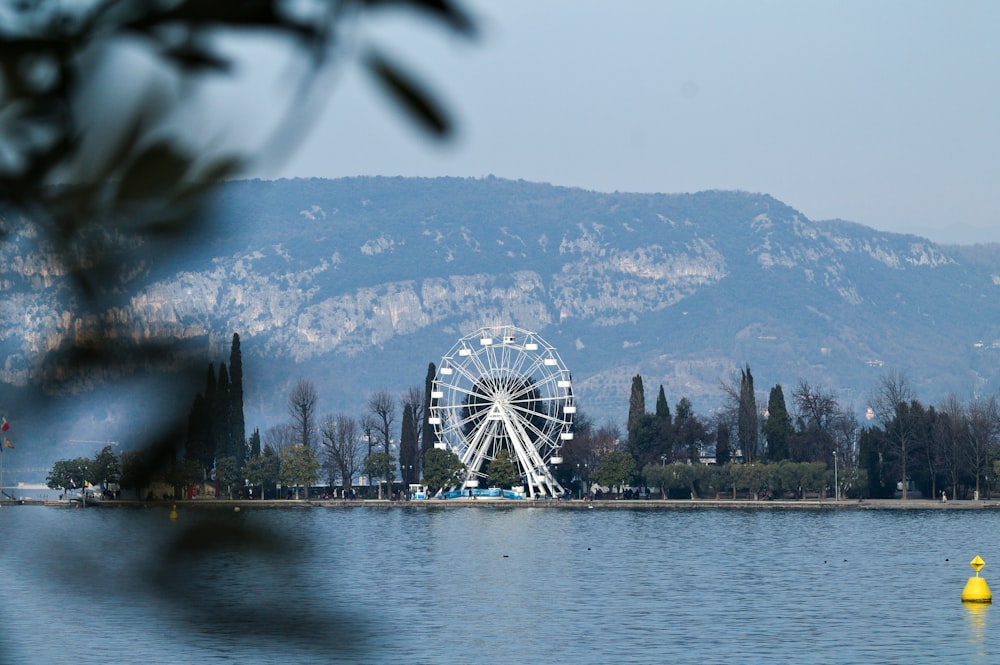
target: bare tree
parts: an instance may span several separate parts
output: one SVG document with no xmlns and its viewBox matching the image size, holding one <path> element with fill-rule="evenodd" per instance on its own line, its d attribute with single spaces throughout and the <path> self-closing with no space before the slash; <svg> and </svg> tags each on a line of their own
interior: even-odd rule
<svg viewBox="0 0 1000 665">
<path fill-rule="evenodd" d="M 849 406 L 839 408 L 832 424 L 834 449 L 844 466 L 858 466 L 858 448 L 859 424 L 853 408 Z"/>
<path fill-rule="evenodd" d="M 949 394 L 939 406 L 940 416 L 935 424 L 934 438 L 941 465 L 950 482 L 952 497 L 956 499 L 961 477 L 966 467 L 965 438 L 968 428 L 967 421 L 968 415 L 964 406 L 954 394 Z"/>
<path fill-rule="evenodd" d="M 367 447 L 365 458 L 366 460 L 371 457 L 373 453 L 373 449 L 376 444 L 376 440 L 378 429 L 378 424 L 375 418 L 370 414 L 365 413 L 360 420 L 360 428 Z M 368 476 L 367 482 L 370 487 L 372 479 Z"/>
<path fill-rule="evenodd" d="M 423 418 L 423 412 L 425 401 L 423 388 L 416 386 L 410 386 L 401 398 L 401 406 L 409 404 L 413 412 L 413 418 L 415 423 L 420 423 Z"/>
<path fill-rule="evenodd" d="M 368 411 L 375 420 L 377 433 L 383 446 L 383 452 L 387 455 L 391 454 L 390 448 L 391 440 L 391 427 L 394 422 L 396 405 L 396 400 L 390 392 L 384 390 L 372 393 L 368 400 Z"/>
<path fill-rule="evenodd" d="M 320 440 L 325 449 L 326 455 L 323 465 L 327 468 L 332 486 L 335 480 L 339 477 L 344 490 L 348 491 L 352 487 L 353 479 L 360 471 L 362 464 L 362 445 L 358 432 L 358 424 L 355 419 L 342 414 L 335 416 L 327 416 L 323 419 L 320 429 Z"/>
<path fill-rule="evenodd" d="M 834 432 L 840 412 L 839 404 L 833 394 L 817 386 L 811 386 L 808 382 L 801 380 L 793 393 L 797 432 L 793 438 L 792 460 L 799 462 L 822 462 L 832 466 L 835 439 Z"/>
<path fill-rule="evenodd" d="M 907 500 L 908 474 L 907 470 L 908 454 L 914 442 L 916 423 L 909 406 L 914 399 L 914 393 L 905 375 L 901 372 L 893 369 L 881 378 L 878 389 L 872 396 L 872 407 L 877 419 L 881 423 L 886 434 L 887 442 L 899 456 L 901 478 L 901 499 Z"/>
<path fill-rule="evenodd" d="M 591 474 L 596 467 L 602 456 L 619 448 L 621 436 L 620 428 L 610 421 L 599 427 L 595 427 L 589 416 L 582 412 L 577 412 L 573 424 L 574 439 L 567 440 L 559 451 L 564 460 L 558 471 L 560 482 L 572 483 L 575 476 L 581 483 L 581 491 L 585 491 Z"/>
<path fill-rule="evenodd" d="M 997 447 L 997 439 L 1000 434 L 1000 411 L 995 394 L 987 398 L 979 398 L 973 399 L 968 408 L 966 443 L 969 461 L 975 476 L 975 497 L 980 497 L 980 480 L 988 469 Z"/>
<path fill-rule="evenodd" d="M 290 423 L 284 423 L 270 427 L 266 430 L 263 438 L 265 447 L 268 447 L 276 454 L 285 448 L 297 444 L 295 429 Z"/>
<path fill-rule="evenodd" d="M 296 436 L 296 442 L 311 450 L 315 447 L 316 417 L 315 412 L 317 399 L 317 395 L 314 385 L 306 380 L 300 379 L 289 395 L 288 406 Z"/>
</svg>

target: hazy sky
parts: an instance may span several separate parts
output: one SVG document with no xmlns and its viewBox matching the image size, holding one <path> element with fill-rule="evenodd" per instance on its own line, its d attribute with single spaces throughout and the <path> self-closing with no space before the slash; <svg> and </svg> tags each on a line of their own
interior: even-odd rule
<svg viewBox="0 0 1000 665">
<path fill-rule="evenodd" d="M 1000 37 L 1000 1 L 929 2 L 877 0 L 837 1 L 496 0 L 463 3 L 483 27 L 481 38 L 470 44 L 412 16 L 381 19 L 363 30 L 437 90 L 461 126 L 457 140 L 444 147 L 435 146 L 400 119 L 357 68 L 345 68 L 309 142 L 270 177 L 379 175 L 505 177 L 604 191 L 667 192 L 732 189 L 769 193 L 815 220 L 839 217 L 884 230 L 915 233 L 945 242 L 1000 241 Z"/>
</svg>

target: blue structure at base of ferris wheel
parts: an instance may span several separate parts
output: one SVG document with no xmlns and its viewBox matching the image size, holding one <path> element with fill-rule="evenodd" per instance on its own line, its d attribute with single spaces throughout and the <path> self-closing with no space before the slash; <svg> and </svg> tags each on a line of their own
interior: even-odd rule
<svg viewBox="0 0 1000 665">
<path fill-rule="evenodd" d="M 570 374 L 555 349 L 535 333 L 512 326 L 483 327 L 460 339 L 444 357 L 436 375 L 431 393 L 429 421 L 434 427 L 437 439 L 436 446 L 453 450 L 466 467 L 460 483 L 444 494 L 446 498 L 494 497 L 487 479 L 489 464 L 505 450 L 518 466 L 525 493 L 531 498 L 560 496 L 564 491 L 552 473 L 552 466 L 560 464 L 559 448 L 574 436 L 571 430 L 575 407 Z"/>
<path fill-rule="evenodd" d="M 485 489 L 453 489 L 443 494 L 443 499 L 499 499 L 523 500 L 524 496 L 523 491 L 519 491 L 496 488 L 489 488 Z"/>
</svg>

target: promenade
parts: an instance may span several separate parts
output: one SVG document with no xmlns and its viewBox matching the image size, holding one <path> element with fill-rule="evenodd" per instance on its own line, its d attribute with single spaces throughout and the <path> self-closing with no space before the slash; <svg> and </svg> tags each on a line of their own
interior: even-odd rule
<svg viewBox="0 0 1000 665">
<path fill-rule="evenodd" d="M 369 499 L 342 500 L 240 500 L 197 498 L 192 500 L 162 501 L 106 500 L 92 507 L 109 508 L 168 508 L 175 505 L 179 510 L 218 509 L 297 509 L 316 508 L 339 509 L 448 509 L 475 508 L 581 510 L 809 510 L 816 511 L 841 510 L 1000 510 L 1000 499 L 951 501 L 883 499 L 875 500 L 846 500 L 835 501 L 831 499 L 773 500 L 764 501 L 720 499 L 670 500 L 649 499 L 645 500 L 608 499 L 593 501 L 537 499 L 514 500 L 498 499 L 436 499 L 401 501 Z M 21 505 L 42 505 L 52 507 L 74 508 L 80 505 L 63 501 L 33 501 Z M 17 506 L 16 502 L 4 502 L 4 506 Z"/>
</svg>

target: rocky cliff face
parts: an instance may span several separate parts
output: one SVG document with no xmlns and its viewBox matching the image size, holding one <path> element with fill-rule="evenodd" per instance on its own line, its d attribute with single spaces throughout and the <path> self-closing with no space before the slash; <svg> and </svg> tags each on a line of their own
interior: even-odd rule
<svg viewBox="0 0 1000 665">
<path fill-rule="evenodd" d="M 846 222 L 814 222 L 770 196 L 735 192 L 670 195 L 607 194 L 502 180 L 357 178 L 341 180 L 247 181 L 227 185 L 213 208 L 213 232 L 167 264 L 147 255 L 122 264 L 114 288 L 130 295 L 101 314 L 116 325 L 122 339 L 166 338 L 180 341 L 182 349 L 216 362 L 226 359 L 232 332 L 241 333 L 247 380 L 248 425 L 266 427 L 284 419 L 287 387 L 301 376 L 318 386 L 324 411 L 359 412 L 368 391 L 422 385 L 428 362 L 437 362 L 456 339 L 483 325 L 509 323 L 535 331 L 556 346 L 573 373 L 579 406 L 598 420 L 624 420 L 631 375 L 642 374 L 650 392 L 662 383 L 672 403 L 687 395 L 703 413 L 720 404 L 720 383 L 749 362 L 762 393 L 777 382 L 791 387 L 801 379 L 832 389 L 860 407 L 882 371 L 891 366 L 908 372 L 924 401 L 933 402 L 952 390 L 961 396 L 997 387 L 1000 325 L 997 270 L 970 249 L 942 247 L 916 237 L 887 234 Z M 0 277 L 6 304 L 0 313 L 1 383 L 31 386 L 46 355 L 93 323 L 75 316 L 67 277 L 29 229 L 8 222 L 10 234 L 0 248 Z M 78 389 L 92 391 L 100 382 L 87 381 Z"/>
</svg>

